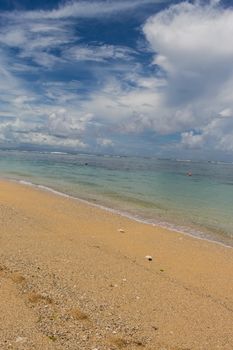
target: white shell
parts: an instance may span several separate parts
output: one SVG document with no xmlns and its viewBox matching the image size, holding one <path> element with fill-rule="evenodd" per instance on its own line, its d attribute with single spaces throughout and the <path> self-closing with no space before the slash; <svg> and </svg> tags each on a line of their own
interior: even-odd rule
<svg viewBox="0 0 233 350">
<path fill-rule="evenodd" d="M 153 259 L 152 256 L 148 255 L 146 255 L 145 258 L 146 259 L 150 261 L 154 260 Z"/>
<path fill-rule="evenodd" d="M 121 228 L 117 230 L 119 231 L 118 232 L 122 233 L 126 232 Z"/>
</svg>

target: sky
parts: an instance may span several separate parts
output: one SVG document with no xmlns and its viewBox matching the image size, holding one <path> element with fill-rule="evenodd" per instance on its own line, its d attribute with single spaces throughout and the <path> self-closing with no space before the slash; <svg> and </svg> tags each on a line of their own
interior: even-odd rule
<svg viewBox="0 0 233 350">
<path fill-rule="evenodd" d="M 233 160 L 233 1 L 117 0 L 76 0 L 71 1 L 45 0 L 0 0 L 0 148 L 5 148 L 79 152 L 84 153 L 122 154 L 180 158 Z"/>
</svg>

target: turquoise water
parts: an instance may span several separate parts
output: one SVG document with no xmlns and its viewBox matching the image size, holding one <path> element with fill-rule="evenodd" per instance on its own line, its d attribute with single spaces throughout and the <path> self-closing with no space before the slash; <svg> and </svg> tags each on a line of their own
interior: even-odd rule
<svg viewBox="0 0 233 350">
<path fill-rule="evenodd" d="M 119 157 L 61 154 L 55 153 L 0 151 L 0 177 L 26 181 L 49 187 L 58 191 L 118 210 L 140 219 L 144 219 L 148 222 L 158 224 L 203 237 L 227 243 L 232 245 L 233 239 L 233 164 L 225 163 L 195 162 L 170 160 L 161 160 L 153 158 Z M 186 176 L 188 171 L 192 171 L 192 176 Z"/>
</svg>

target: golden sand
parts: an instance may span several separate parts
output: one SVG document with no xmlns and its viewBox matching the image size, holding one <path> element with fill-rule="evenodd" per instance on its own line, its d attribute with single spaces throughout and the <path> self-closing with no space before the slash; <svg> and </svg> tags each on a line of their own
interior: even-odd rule
<svg viewBox="0 0 233 350">
<path fill-rule="evenodd" d="M 198 350 L 233 349 L 233 249 L 134 221 L 90 205 L 31 187 L 1 180 L 0 188 L 0 349 L 30 350 L 35 349 L 67 349 L 110 350 L 118 349 L 173 350 Z M 145 259 L 146 254 L 152 256 L 152 262 Z"/>
</svg>

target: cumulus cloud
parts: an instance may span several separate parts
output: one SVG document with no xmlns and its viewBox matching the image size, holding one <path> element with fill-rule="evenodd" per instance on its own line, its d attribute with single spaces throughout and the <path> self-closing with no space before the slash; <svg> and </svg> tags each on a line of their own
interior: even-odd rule
<svg viewBox="0 0 233 350">
<path fill-rule="evenodd" d="M 211 1 L 207 3 L 197 2 L 193 3 L 185 2 L 172 6 L 148 19 L 143 28 L 146 37 L 150 46 L 155 51 L 154 64 L 158 66 L 165 75 L 167 80 L 167 87 L 164 92 L 165 108 L 169 106 L 170 118 L 164 120 L 170 122 L 174 125 L 174 131 L 181 131 L 179 125 L 183 129 L 182 138 L 182 144 L 188 147 L 199 147 L 210 139 L 216 148 L 229 147 L 222 140 L 221 136 L 224 129 L 224 123 L 217 121 L 218 129 L 216 129 L 215 118 L 221 117 L 230 117 L 233 104 L 233 68 L 232 64 L 233 54 L 232 38 L 233 34 L 233 8 L 222 8 L 219 1 Z M 233 135 L 233 122 L 228 120 L 228 134 Z M 228 142 L 230 150 L 232 145 Z"/>
<path fill-rule="evenodd" d="M 67 129 L 68 123 L 64 123 L 66 130 L 61 130 L 62 125 L 62 121 L 56 120 L 56 124 L 53 124 L 53 119 L 54 115 L 49 116 L 49 123 L 48 127 L 42 125 L 36 121 L 29 120 L 30 122 L 21 118 L 15 118 L 11 120 L 6 120 L 0 124 L 0 143 L 5 144 L 14 144 L 18 145 L 21 144 L 49 146 L 78 149 L 87 147 L 80 134 L 79 129 L 77 133 L 77 129 L 73 130 L 71 126 L 72 133 Z M 64 111 L 57 111 L 60 115 L 64 113 Z"/>
<path fill-rule="evenodd" d="M 93 116 L 91 113 L 84 114 L 79 115 L 78 113 L 73 114 L 73 111 L 69 111 L 64 108 L 60 108 L 49 115 L 48 118 L 47 124 L 45 128 L 49 133 L 61 137 L 65 137 L 70 138 L 78 136 L 84 132 L 89 122 L 92 120 Z"/>
<path fill-rule="evenodd" d="M 97 144 L 104 147 L 112 147 L 114 144 L 112 140 L 105 138 L 97 138 Z"/>
<path fill-rule="evenodd" d="M 193 149 L 197 148 L 201 148 L 203 146 L 204 140 L 204 135 L 193 134 L 195 133 L 192 131 L 189 132 L 185 132 L 181 134 L 181 141 L 183 146 L 184 144 L 184 147 Z"/>
</svg>

